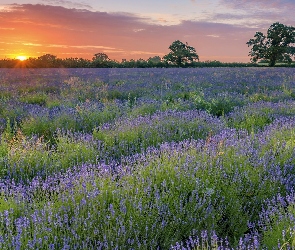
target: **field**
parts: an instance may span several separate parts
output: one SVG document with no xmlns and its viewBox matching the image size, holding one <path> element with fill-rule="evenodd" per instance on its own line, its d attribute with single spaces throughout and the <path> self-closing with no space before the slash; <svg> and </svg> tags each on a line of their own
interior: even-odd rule
<svg viewBox="0 0 295 250">
<path fill-rule="evenodd" d="M 0 69 L 0 249 L 290 249 L 295 248 L 295 167 L 295 70 L 290 68 L 200 68 L 196 69 Z"/>
</svg>

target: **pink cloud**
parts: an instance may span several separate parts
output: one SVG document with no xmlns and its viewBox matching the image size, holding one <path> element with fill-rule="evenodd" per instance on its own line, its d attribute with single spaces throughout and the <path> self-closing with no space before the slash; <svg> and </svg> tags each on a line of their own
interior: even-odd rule
<svg viewBox="0 0 295 250">
<path fill-rule="evenodd" d="M 255 30 L 250 28 L 211 22 L 204 22 L 184 21 L 176 25 L 162 25 L 153 24 L 146 18 L 142 18 L 129 13 L 114 13 L 98 12 L 82 9 L 70 9 L 58 6 L 24 4 L 24 5 L 13 4 L 8 6 L 7 11 L 0 11 L 1 27 L 1 36 L 0 41 L 4 50 L 0 52 L 0 58 L 18 53 L 17 51 L 27 52 L 32 56 L 39 56 L 43 53 L 50 53 L 62 57 L 79 56 L 90 59 L 95 53 L 102 52 L 109 53 L 111 58 L 119 61 L 123 58 L 130 59 L 146 58 L 156 55 L 162 56 L 168 52 L 168 47 L 173 41 L 178 39 L 196 48 L 201 60 L 240 61 L 249 61 L 248 54 L 249 49 L 245 43 L 255 34 Z"/>
<path fill-rule="evenodd" d="M 293 6 L 293 8 L 295 4 L 294 0 L 222 0 L 223 3 L 227 3 L 229 5 L 233 7 L 240 8 L 242 8 L 246 6 L 251 6 L 251 5 L 255 7 L 263 6 L 269 8 L 281 8 Z"/>
</svg>

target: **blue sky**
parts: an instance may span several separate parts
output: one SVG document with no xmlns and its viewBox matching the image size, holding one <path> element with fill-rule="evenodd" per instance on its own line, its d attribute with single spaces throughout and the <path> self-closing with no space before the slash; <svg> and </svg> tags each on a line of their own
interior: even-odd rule
<svg viewBox="0 0 295 250">
<path fill-rule="evenodd" d="M 12 57 L 18 54 L 26 54 L 30 56 L 39 56 L 43 53 L 50 53 L 62 57 L 78 57 L 91 58 L 94 53 L 101 52 L 107 53 L 109 57 L 118 60 L 125 58 L 130 59 L 147 58 L 156 55 L 162 56 L 168 52 L 168 47 L 174 40 L 178 39 L 196 48 L 201 60 L 240 61 L 249 61 L 247 42 L 258 31 L 266 32 L 267 28 L 273 23 L 278 21 L 287 25 L 295 26 L 294 12 L 295 8 L 295 0 L 178 0 L 93 0 L 89 1 L 67 0 L 20 0 L 16 3 L 12 0 L 2 0 L 0 6 L 0 19 L 4 21 L 0 27 L 2 34 L 0 38 L 0 58 L 7 57 Z"/>
</svg>

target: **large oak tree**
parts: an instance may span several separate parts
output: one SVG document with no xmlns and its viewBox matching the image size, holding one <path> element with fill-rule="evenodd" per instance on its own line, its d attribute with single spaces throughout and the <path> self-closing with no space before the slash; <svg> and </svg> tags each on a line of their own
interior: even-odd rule
<svg viewBox="0 0 295 250">
<path fill-rule="evenodd" d="M 171 52 L 163 57 L 163 58 L 166 62 L 170 63 L 175 64 L 180 67 L 186 63 L 190 63 L 195 61 L 199 61 L 199 57 L 196 52 L 195 48 L 188 45 L 187 43 L 185 44 L 178 40 L 175 40 L 169 47 L 170 51 Z"/>
<path fill-rule="evenodd" d="M 265 36 L 262 32 L 256 32 L 253 39 L 251 39 L 246 43 L 248 47 L 252 46 L 251 50 L 248 55 L 252 57 L 251 60 L 252 62 L 256 62 L 260 59 L 266 60 L 269 62 L 269 66 L 275 66 L 276 62 L 281 61 L 291 63 L 293 58 L 295 54 L 295 28 L 291 26 L 287 26 L 278 22 L 271 24 Z"/>
</svg>

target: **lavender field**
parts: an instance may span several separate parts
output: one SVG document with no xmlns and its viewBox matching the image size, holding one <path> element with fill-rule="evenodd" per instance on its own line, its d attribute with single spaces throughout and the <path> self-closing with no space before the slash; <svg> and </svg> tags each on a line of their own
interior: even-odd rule
<svg viewBox="0 0 295 250">
<path fill-rule="evenodd" d="M 233 68 L 159 69 L 0 69 L 0 249 L 295 249 L 295 71 L 291 68 Z"/>
</svg>

